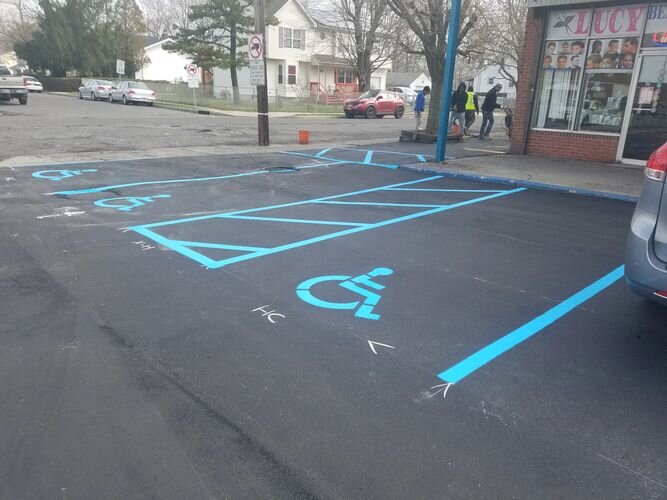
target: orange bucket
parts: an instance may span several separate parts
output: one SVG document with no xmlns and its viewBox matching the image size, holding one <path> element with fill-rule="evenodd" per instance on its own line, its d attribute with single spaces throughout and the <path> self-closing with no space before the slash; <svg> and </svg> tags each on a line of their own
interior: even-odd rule
<svg viewBox="0 0 667 500">
<path fill-rule="evenodd" d="M 452 124 L 451 131 L 452 135 L 459 135 L 461 130 L 460 131 L 460 126 L 457 124 Z"/>
<path fill-rule="evenodd" d="M 307 130 L 299 130 L 298 135 L 298 140 L 299 144 L 308 144 L 309 142 L 309 131 Z"/>
</svg>

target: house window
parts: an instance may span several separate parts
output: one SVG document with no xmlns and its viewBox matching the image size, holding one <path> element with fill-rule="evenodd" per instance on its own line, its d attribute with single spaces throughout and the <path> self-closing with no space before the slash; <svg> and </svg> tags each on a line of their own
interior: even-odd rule
<svg viewBox="0 0 667 500">
<path fill-rule="evenodd" d="M 288 84 L 291 85 L 296 85 L 297 82 L 296 77 L 296 66 L 292 65 L 288 65 Z"/>
<path fill-rule="evenodd" d="M 284 65 L 280 64 L 278 66 L 278 84 L 283 84 L 283 66 Z"/>
<path fill-rule="evenodd" d="M 340 69 L 337 71 L 337 75 L 336 82 L 340 84 L 351 83 L 353 83 L 354 79 L 354 77 L 353 70 L 349 69 Z"/>
<path fill-rule="evenodd" d="M 494 84 L 494 78 L 492 77 L 488 79 L 488 84 Z"/>
<path fill-rule="evenodd" d="M 287 48 L 292 48 L 292 29 L 290 28 L 283 28 L 283 46 Z"/>
<path fill-rule="evenodd" d="M 511 81 L 509 81 L 509 86 L 510 88 L 514 88 L 515 86 L 515 85 L 514 81 L 509 80 Z"/>
<path fill-rule="evenodd" d="M 293 32 L 292 47 L 296 49 L 298 49 L 302 48 L 301 41 L 301 37 L 302 31 L 294 28 Z"/>
</svg>

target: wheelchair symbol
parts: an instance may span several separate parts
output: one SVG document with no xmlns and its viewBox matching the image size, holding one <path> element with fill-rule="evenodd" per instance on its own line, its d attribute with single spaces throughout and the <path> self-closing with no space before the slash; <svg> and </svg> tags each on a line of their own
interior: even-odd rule
<svg viewBox="0 0 667 500">
<path fill-rule="evenodd" d="M 94 205 L 104 208 L 113 208 L 120 211 L 131 211 L 136 208 L 152 202 L 158 198 L 168 198 L 172 195 L 154 195 L 156 196 L 138 197 L 124 197 L 110 198 L 96 201 Z M 121 202 L 119 203 L 112 203 L 114 202 Z"/>
<path fill-rule="evenodd" d="M 379 314 L 373 313 L 373 309 L 378 303 L 382 296 L 359 285 L 364 285 L 375 290 L 381 290 L 386 287 L 373 281 L 373 278 L 380 276 L 387 276 L 393 274 L 393 270 L 386 268 L 376 268 L 368 273 L 355 277 L 340 275 L 322 276 L 309 279 L 298 285 L 296 292 L 298 297 L 302 300 L 317 307 L 340 310 L 352 310 L 356 309 L 355 316 L 364 319 L 377 320 L 381 317 Z M 310 289 L 317 284 L 328 281 L 339 281 L 338 285 L 363 297 L 363 301 L 345 302 L 343 303 L 326 301 L 316 297 L 311 293 Z"/>
<path fill-rule="evenodd" d="M 68 178 L 81 175 L 87 172 L 97 172 L 97 169 L 86 169 L 82 170 L 48 170 L 36 172 L 32 174 L 33 177 L 55 181 L 59 181 Z"/>
</svg>

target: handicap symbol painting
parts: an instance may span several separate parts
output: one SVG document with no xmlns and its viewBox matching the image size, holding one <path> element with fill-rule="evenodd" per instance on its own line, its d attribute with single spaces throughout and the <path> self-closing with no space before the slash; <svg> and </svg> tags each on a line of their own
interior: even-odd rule
<svg viewBox="0 0 667 500">
<path fill-rule="evenodd" d="M 81 170 L 46 170 L 32 173 L 33 177 L 41 179 L 45 179 L 53 181 L 58 181 L 73 177 L 82 175 L 85 173 L 92 173 L 97 172 L 97 169 L 85 169 Z"/>
<path fill-rule="evenodd" d="M 343 275 L 330 275 L 317 277 L 306 280 L 297 286 L 296 293 L 301 300 L 314 306 L 322 308 L 340 310 L 355 310 L 354 315 L 359 318 L 373 320 L 379 320 L 382 315 L 372 312 L 382 296 L 374 291 L 384 290 L 385 286 L 375 282 L 374 278 L 391 275 L 394 271 L 388 268 L 378 267 L 367 273 L 354 277 Z M 337 282 L 339 286 L 361 296 L 361 300 L 350 302 L 334 302 L 326 301 L 315 296 L 311 291 L 311 287 L 324 282 Z"/>
<path fill-rule="evenodd" d="M 159 195 L 140 197 L 124 197 L 110 198 L 96 201 L 94 204 L 99 207 L 106 208 L 111 208 L 119 211 L 123 211 L 127 212 L 131 211 L 135 208 L 140 207 L 148 203 L 152 203 L 155 199 L 164 198 L 169 198 L 172 196 L 164 193 Z"/>
</svg>

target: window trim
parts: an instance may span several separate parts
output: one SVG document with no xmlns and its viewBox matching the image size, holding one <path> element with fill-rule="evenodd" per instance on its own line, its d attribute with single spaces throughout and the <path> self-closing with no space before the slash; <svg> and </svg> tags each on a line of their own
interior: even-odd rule
<svg viewBox="0 0 667 500">
<path fill-rule="evenodd" d="M 290 85 L 296 85 L 297 83 L 297 66 L 295 65 L 288 65 L 287 68 L 287 84 Z M 292 67 L 294 69 L 293 74 L 291 71 Z"/>
</svg>

